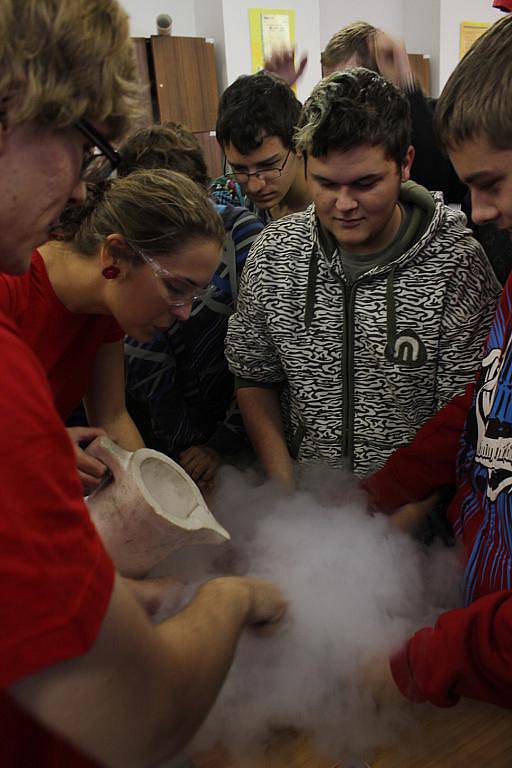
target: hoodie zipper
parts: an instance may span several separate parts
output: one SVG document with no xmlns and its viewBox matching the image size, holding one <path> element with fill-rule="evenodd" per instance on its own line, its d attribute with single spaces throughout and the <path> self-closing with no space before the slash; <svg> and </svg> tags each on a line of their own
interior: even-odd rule
<svg viewBox="0 0 512 768">
<path fill-rule="evenodd" d="M 342 280 L 340 280 L 343 289 L 344 303 L 344 322 L 343 369 L 342 373 L 343 387 L 343 429 L 342 452 L 343 456 L 348 459 L 348 469 L 352 470 L 354 462 L 353 451 L 354 405 L 354 379 L 353 375 L 354 353 L 354 313 L 356 286 L 357 281 L 349 286 Z"/>
<path fill-rule="evenodd" d="M 352 471 L 354 464 L 354 442 L 353 438 L 355 414 L 354 399 L 354 334 L 355 296 L 358 284 L 368 278 L 379 277 L 389 269 L 400 265 L 424 247 L 426 242 L 430 242 L 433 235 L 433 223 L 435 219 L 435 229 L 437 233 L 441 221 L 439 217 L 436 198 L 436 207 L 433 213 L 430 223 L 418 242 L 394 262 L 378 269 L 370 274 L 366 273 L 361 276 L 349 286 L 340 275 L 333 271 L 331 273 L 338 281 L 342 288 L 344 303 L 343 354 L 343 369 L 342 373 L 343 391 L 343 421 L 341 441 L 342 455 L 347 461 L 347 467 Z M 314 311 L 314 294 L 316 279 L 316 273 L 313 282 L 313 290 L 308 283 L 306 317 L 310 324 Z M 323 254 L 322 248 L 317 245 L 319 252 Z M 318 266 L 315 261 L 316 271 Z"/>
<path fill-rule="evenodd" d="M 358 282 L 363 280 L 366 275 L 362 276 L 349 286 L 338 273 L 331 273 L 340 284 L 343 294 L 343 331 L 342 380 L 343 392 L 341 450 L 343 458 L 347 458 L 347 469 L 353 470 L 354 461 L 353 450 L 354 408 L 354 379 L 353 374 L 354 352 L 354 321 L 355 295 Z"/>
</svg>

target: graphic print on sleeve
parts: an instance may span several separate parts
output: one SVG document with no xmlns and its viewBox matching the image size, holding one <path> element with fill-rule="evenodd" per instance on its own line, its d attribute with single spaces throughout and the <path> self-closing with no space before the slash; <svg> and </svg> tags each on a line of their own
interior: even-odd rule
<svg viewBox="0 0 512 768">
<path fill-rule="evenodd" d="M 512 384 L 511 285 L 509 281 L 505 287 L 488 340 L 487 346 L 475 392 L 474 405 L 468 416 L 460 453 L 458 471 L 463 490 L 459 516 L 455 524 L 456 533 L 462 536 L 469 549 L 465 577 L 465 603 L 469 603 L 484 593 L 511 588 L 512 584 Z"/>
</svg>

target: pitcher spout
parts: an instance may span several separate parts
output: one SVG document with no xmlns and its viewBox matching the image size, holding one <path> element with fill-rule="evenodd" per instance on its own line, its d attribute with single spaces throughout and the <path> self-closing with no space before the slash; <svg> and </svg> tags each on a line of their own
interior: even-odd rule
<svg viewBox="0 0 512 768">
<path fill-rule="evenodd" d="M 220 544 L 230 539 L 229 533 L 216 521 L 197 486 L 181 467 L 164 454 L 145 448 L 131 453 L 120 448 L 105 437 L 100 437 L 89 445 L 88 452 L 104 462 L 112 473 L 113 481 L 90 496 L 87 501 L 91 516 L 118 570 L 124 575 L 141 578 L 173 551 L 181 547 L 197 543 Z"/>
</svg>

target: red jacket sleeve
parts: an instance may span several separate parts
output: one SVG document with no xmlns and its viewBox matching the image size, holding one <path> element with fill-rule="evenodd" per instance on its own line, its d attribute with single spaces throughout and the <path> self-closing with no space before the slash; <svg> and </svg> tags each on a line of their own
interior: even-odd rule
<svg viewBox="0 0 512 768">
<path fill-rule="evenodd" d="M 419 630 L 404 648 L 391 659 L 391 670 L 396 683 L 405 697 L 416 702 L 428 701 L 438 706 L 445 707 L 455 705 L 462 696 L 484 701 L 500 706 L 512 708 L 512 591 L 495 592 L 479 599 L 466 608 L 454 610 L 441 615 L 434 628 Z"/>
<path fill-rule="evenodd" d="M 410 444 L 395 451 L 380 470 L 362 481 L 361 486 L 367 491 L 375 505 L 384 512 L 390 512 L 409 502 L 422 500 L 437 490 L 455 482 L 456 460 L 460 440 L 467 414 L 472 404 L 474 383 L 470 383 L 463 395 L 456 396 L 434 416 L 429 419 L 418 432 Z"/>
</svg>

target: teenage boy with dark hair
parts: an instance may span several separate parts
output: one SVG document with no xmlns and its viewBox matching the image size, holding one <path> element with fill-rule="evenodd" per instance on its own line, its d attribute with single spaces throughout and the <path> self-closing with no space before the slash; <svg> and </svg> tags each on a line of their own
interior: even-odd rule
<svg viewBox="0 0 512 768">
<path fill-rule="evenodd" d="M 395 452 L 381 470 L 364 483 L 378 507 L 389 512 L 407 504 L 392 517 L 417 522 L 413 503 L 430 495 L 443 485 L 456 483 L 456 494 L 448 510 L 449 519 L 464 545 L 466 566 L 464 582 L 465 608 L 443 614 L 433 628 L 420 630 L 391 662 L 392 675 L 401 692 L 413 701 L 429 701 L 440 706 L 451 706 L 464 696 L 512 708 L 512 391 L 512 277 L 506 283 L 487 341 L 476 382 L 469 385 L 464 395 L 455 398 L 421 428 L 410 445 Z M 498 21 L 477 41 L 452 74 L 438 102 L 435 126 L 461 179 L 470 187 L 474 220 L 482 224 L 491 222 L 512 234 L 512 32 L 512 16 Z M 382 666 L 382 673 L 389 676 L 388 664 Z"/>
<path fill-rule="evenodd" d="M 264 224 L 290 213 L 302 210 L 308 205 L 309 200 L 302 157 L 295 149 L 294 134 L 300 115 L 301 105 L 290 87 L 282 80 L 267 72 L 259 72 L 253 75 L 242 75 L 224 91 L 220 100 L 216 128 L 216 136 L 231 170 L 212 184 L 212 194 L 219 203 L 228 202 L 245 206 L 257 214 Z M 236 198 L 236 184 L 241 190 L 242 197 Z"/>
<path fill-rule="evenodd" d="M 307 210 L 268 225 L 252 249 L 244 271 L 236 315 L 230 319 L 226 355 L 237 380 L 237 394 L 246 429 L 266 473 L 288 486 L 293 485 L 293 460 L 351 467 L 361 477 L 380 466 L 397 446 L 407 443 L 420 425 L 472 379 L 499 293 L 499 286 L 479 245 L 471 237 L 462 215 L 444 206 L 440 197 L 408 181 L 414 151 L 410 145 L 409 106 L 402 92 L 372 71 L 357 69 L 335 74 L 319 83 L 306 103 L 297 134 L 297 146 L 304 154 L 313 204 Z"/>
</svg>

